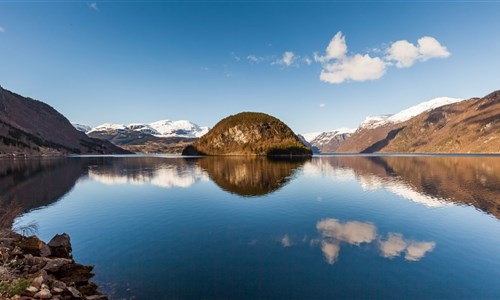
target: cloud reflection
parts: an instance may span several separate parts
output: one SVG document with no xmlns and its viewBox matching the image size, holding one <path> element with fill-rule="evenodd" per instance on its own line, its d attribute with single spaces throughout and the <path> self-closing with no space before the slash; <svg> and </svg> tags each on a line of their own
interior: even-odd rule
<svg viewBox="0 0 500 300">
<path fill-rule="evenodd" d="M 403 235 L 399 233 L 389 232 L 385 238 L 378 234 L 376 225 L 370 222 L 362 222 L 354 220 L 343 222 L 333 218 L 330 218 L 317 221 L 316 228 L 321 236 L 308 241 L 313 248 L 319 246 L 328 264 L 333 264 L 338 260 L 342 243 L 360 247 L 363 244 L 372 245 L 377 246 L 381 256 L 390 259 L 401 256 L 404 252 L 404 259 L 408 261 L 419 261 L 436 247 L 436 242 L 420 241 L 405 239 Z M 281 241 L 282 247 L 291 247 L 293 244 L 288 235 L 284 235 Z M 307 237 L 301 242 L 308 242 Z"/>
</svg>

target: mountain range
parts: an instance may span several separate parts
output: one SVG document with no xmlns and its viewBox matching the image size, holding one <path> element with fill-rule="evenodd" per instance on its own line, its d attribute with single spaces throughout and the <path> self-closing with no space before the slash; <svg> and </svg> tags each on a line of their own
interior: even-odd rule
<svg viewBox="0 0 500 300">
<path fill-rule="evenodd" d="M 131 153 L 118 147 L 107 141 L 92 138 L 75 129 L 65 117 L 49 105 L 40 101 L 25 97 L 4 89 L 0 85 L 0 155 L 49 155 L 72 154 L 120 154 Z"/>
<path fill-rule="evenodd" d="M 317 153 L 371 153 L 375 152 L 396 153 L 498 153 L 500 148 L 500 90 L 481 98 L 461 99 L 444 97 L 436 98 L 411 107 L 392 115 L 379 115 L 367 117 L 356 129 L 342 128 L 329 131 L 299 134 L 296 138 Z M 71 124 L 65 117 L 50 106 L 40 101 L 22 96 L 0 87 L 0 155 L 118 154 L 123 153 L 180 153 L 186 146 L 190 145 L 209 132 L 209 128 L 199 126 L 187 120 L 174 121 L 164 120 L 151 123 L 114 124 L 108 123 L 92 128 L 83 124 Z"/>
</svg>

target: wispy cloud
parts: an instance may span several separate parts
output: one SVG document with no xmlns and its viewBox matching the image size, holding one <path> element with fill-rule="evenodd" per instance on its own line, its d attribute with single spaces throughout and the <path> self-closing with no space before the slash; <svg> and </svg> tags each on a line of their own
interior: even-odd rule
<svg viewBox="0 0 500 300">
<path fill-rule="evenodd" d="M 339 30 L 331 40 L 325 50 L 325 54 L 321 55 L 314 53 L 314 60 L 322 65 L 322 69 L 320 75 L 320 80 L 326 82 L 334 84 L 338 84 L 348 81 L 363 81 L 379 79 L 384 76 L 388 67 L 395 65 L 399 68 L 411 67 L 417 61 L 426 61 L 433 58 L 447 58 L 450 54 L 446 47 L 442 46 L 439 41 L 432 37 L 423 37 L 418 40 L 416 45 L 404 40 L 400 40 L 392 43 L 387 49 L 383 50 L 375 48 L 370 51 L 374 56 L 367 53 L 363 53 L 349 54 L 345 36 Z"/>
<path fill-rule="evenodd" d="M 262 56 L 259 56 L 251 54 L 246 57 L 248 61 L 249 61 L 253 63 L 258 63 L 262 62 L 266 60 L 266 58 Z"/>
<path fill-rule="evenodd" d="M 290 51 L 286 51 L 283 55 L 282 58 L 277 61 L 277 63 L 285 66 L 289 66 L 293 64 L 295 59 L 296 58 L 294 53 Z"/>
<path fill-rule="evenodd" d="M 209 68 L 205 66 L 203 66 L 199 68 L 203 71 L 209 71 Z"/>
<path fill-rule="evenodd" d="M 91 2 L 93 3 L 89 3 L 88 6 L 92 9 L 96 11 L 99 11 L 99 9 L 96 2 Z"/>
<path fill-rule="evenodd" d="M 5 28 L 1 26 L 0 27 L 0 33 L 4 33 L 5 32 Z"/>
<path fill-rule="evenodd" d="M 326 104 L 325 103 L 321 103 L 320 102 L 319 107 L 322 108 L 326 107 Z"/>
</svg>

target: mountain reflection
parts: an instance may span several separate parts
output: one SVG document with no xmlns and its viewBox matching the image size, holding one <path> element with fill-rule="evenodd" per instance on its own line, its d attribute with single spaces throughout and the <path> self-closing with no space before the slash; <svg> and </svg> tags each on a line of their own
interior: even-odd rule
<svg viewBox="0 0 500 300">
<path fill-rule="evenodd" d="M 277 190 L 289 182 L 297 169 L 305 163 L 306 159 L 274 159 L 263 157 L 229 156 L 231 157 L 207 157 L 199 159 L 197 163 L 203 170 L 207 172 L 211 180 L 224 190 L 242 196 L 258 196 L 267 194 Z"/>
<path fill-rule="evenodd" d="M 428 207 L 437 207 L 450 204 L 471 205 L 500 219 L 500 159 L 496 157 L 465 157 L 449 156 L 428 157 L 424 156 L 402 157 L 387 156 L 367 157 L 338 156 L 334 157 L 318 157 L 304 166 L 305 174 L 315 174 L 319 173 L 340 180 L 356 179 L 364 190 L 384 189 L 401 197 L 424 205 Z"/>
<path fill-rule="evenodd" d="M 10 227 L 15 219 L 19 214 L 30 210 L 36 208 L 52 204 L 72 189 L 79 177 L 83 174 L 85 170 L 81 161 L 69 159 L 6 159 L 0 161 L 0 227 Z"/>
<path fill-rule="evenodd" d="M 159 157 L 144 157 L 140 158 L 128 157 L 114 159 L 108 163 L 101 163 L 89 166 L 88 173 L 90 179 L 109 185 L 122 184 L 130 184 L 137 185 L 148 184 L 164 188 L 181 187 L 186 188 L 191 186 L 201 180 L 208 180 L 207 175 L 190 160 L 176 159 L 167 159 Z"/>
</svg>

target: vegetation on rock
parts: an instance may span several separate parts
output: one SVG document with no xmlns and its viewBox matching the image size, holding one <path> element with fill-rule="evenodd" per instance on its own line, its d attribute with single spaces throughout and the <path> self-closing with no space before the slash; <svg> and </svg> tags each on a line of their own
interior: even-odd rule
<svg viewBox="0 0 500 300">
<path fill-rule="evenodd" d="M 183 152 L 184 155 L 267 155 L 271 156 L 276 155 L 312 155 L 312 151 L 309 147 L 305 146 L 290 128 L 280 120 L 272 116 L 263 113 L 247 112 L 243 112 L 226 118 L 217 123 L 209 132 L 193 144 L 185 148 Z"/>
</svg>

